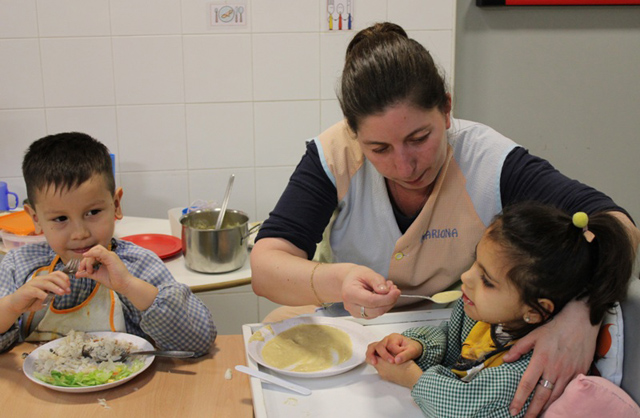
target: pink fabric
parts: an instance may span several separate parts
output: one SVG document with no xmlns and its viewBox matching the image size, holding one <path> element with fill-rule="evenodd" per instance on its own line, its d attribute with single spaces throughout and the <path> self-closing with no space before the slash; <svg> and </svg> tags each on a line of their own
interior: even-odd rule
<svg viewBox="0 0 640 418">
<path fill-rule="evenodd" d="M 640 418 L 640 408 L 629 395 L 620 388 L 604 378 L 595 376 L 585 376 L 581 374 L 568 384 L 564 392 L 548 409 L 541 417 L 546 418 L 560 418 L 575 417 L 588 418 L 593 417 Z"/>
</svg>

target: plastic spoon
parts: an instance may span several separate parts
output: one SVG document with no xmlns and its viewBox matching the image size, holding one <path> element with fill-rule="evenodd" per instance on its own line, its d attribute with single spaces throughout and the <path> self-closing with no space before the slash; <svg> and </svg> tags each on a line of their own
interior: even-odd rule
<svg viewBox="0 0 640 418">
<path fill-rule="evenodd" d="M 248 367 L 242 365 L 238 365 L 234 368 L 241 372 L 257 378 L 266 382 L 274 384 L 285 388 L 295 392 L 306 396 L 311 395 L 312 391 L 309 389 L 304 387 L 285 380 L 260 371 L 252 369 Z"/>
<path fill-rule="evenodd" d="M 234 174 L 232 174 L 229 179 L 227 187 L 221 208 L 217 220 L 215 228 L 217 231 L 221 228 L 223 220 L 225 214 L 234 180 Z"/>
<path fill-rule="evenodd" d="M 404 297 L 419 298 L 429 300 L 435 303 L 440 304 L 446 304 L 454 301 L 458 299 L 462 296 L 462 291 L 456 290 L 452 291 L 448 291 L 437 293 L 431 296 L 432 297 L 427 296 L 417 295 L 410 295 L 402 294 L 399 296 Z"/>
</svg>

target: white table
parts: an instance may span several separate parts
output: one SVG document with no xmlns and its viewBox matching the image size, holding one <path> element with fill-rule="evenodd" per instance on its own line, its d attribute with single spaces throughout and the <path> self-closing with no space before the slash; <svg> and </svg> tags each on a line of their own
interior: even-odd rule
<svg viewBox="0 0 640 418">
<path fill-rule="evenodd" d="M 188 285 L 193 292 L 201 292 L 229 288 L 249 284 L 251 281 L 251 273 L 249 257 L 241 269 L 226 273 L 215 273 L 207 274 L 194 271 L 186 267 L 184 257 L 180 254 L 165 260 L 165 264 L 174 277 L 177 281 Z M 162 219 L 135 217 L 126 216 L 117 222 L 114 235 L 118 238 L 131 235 L 151 233 L 164 234 L 171 235 L 169 219 Z"/>
<path fill-rule="evenodd" d="M 400 417 L 407 418 L 425 416 L 413 400 L 408 389 L 381 379 L 374 368 L 364 363 L 357 367 L 342 374 L 320 378 L 298 378 L 280 375 L 259 365 L 247 354 L 247 365 L 251 367 L 280 377 L 311 389 L 313 393 L 309 396 L 304 396 L 268 383 L 264 383 L 255 378 L 251 378 L 251 386 L 254 408 L 254 416 L 258 418 L 275 417 L 279 418 L 294 417 L 344 417 L 348 416 L 361 417 Z M 450 317 L 451 309 L 437 309 L 437 310 L 389 313 L 372 320 L 356 319 L 352 317 L 343 318 L 362 324 L 371 336 L 371 342 L 376 341 L 393 332 L 401 332 L 412 327 L 426 325 L 436 325 Z M 249 337 L 264 324 L 248 324 L 242 326 L 246 352 Z"/>
</svg>

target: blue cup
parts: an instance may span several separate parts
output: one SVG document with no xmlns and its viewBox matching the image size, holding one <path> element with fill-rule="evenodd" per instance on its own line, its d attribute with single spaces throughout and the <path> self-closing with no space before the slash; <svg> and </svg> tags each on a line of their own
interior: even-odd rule
<svg viewBox="0 0 640 418">
<path fill-rule="evenodd" d="M 116 173 L 115 164 L 115 154 L 111 153 L 110 154 L 112 164 L 112 168 L 114 179 L 115 177 L 115 171 Z"/>
<path fill-rule="evenodd" d="M 8 187 L 6 182 L 0 182 L 0 211 L 7 211 L 12 210 L 17 208 L 19 200 L 17 194 L 9 191 Z M 15 199 L 15 205 L 11 207 L 9 204 L 9 195 L 12 195 Z"/>
</svg>

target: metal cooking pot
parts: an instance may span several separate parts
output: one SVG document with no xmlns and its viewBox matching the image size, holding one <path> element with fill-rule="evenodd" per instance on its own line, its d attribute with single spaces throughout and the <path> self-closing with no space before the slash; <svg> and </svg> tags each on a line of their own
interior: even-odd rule
<svg viewBox="0 0 640 418">
<path fill-rule="evenodd" d="M 251 231 L 248 227 L 249 216 L 245 213 L 237 210 L 226 209 L 222 225 L 219 230 L 214 229 L 221 209 L 213 210 L 198 210 L 185 214 L 180 220 L 182 231 L 182 249 L 187 267 L 198 272 L 209 273 L 223 273 L 236 270 L 243 266 L 248 256 L 247 242 Z"/>
</svg>

